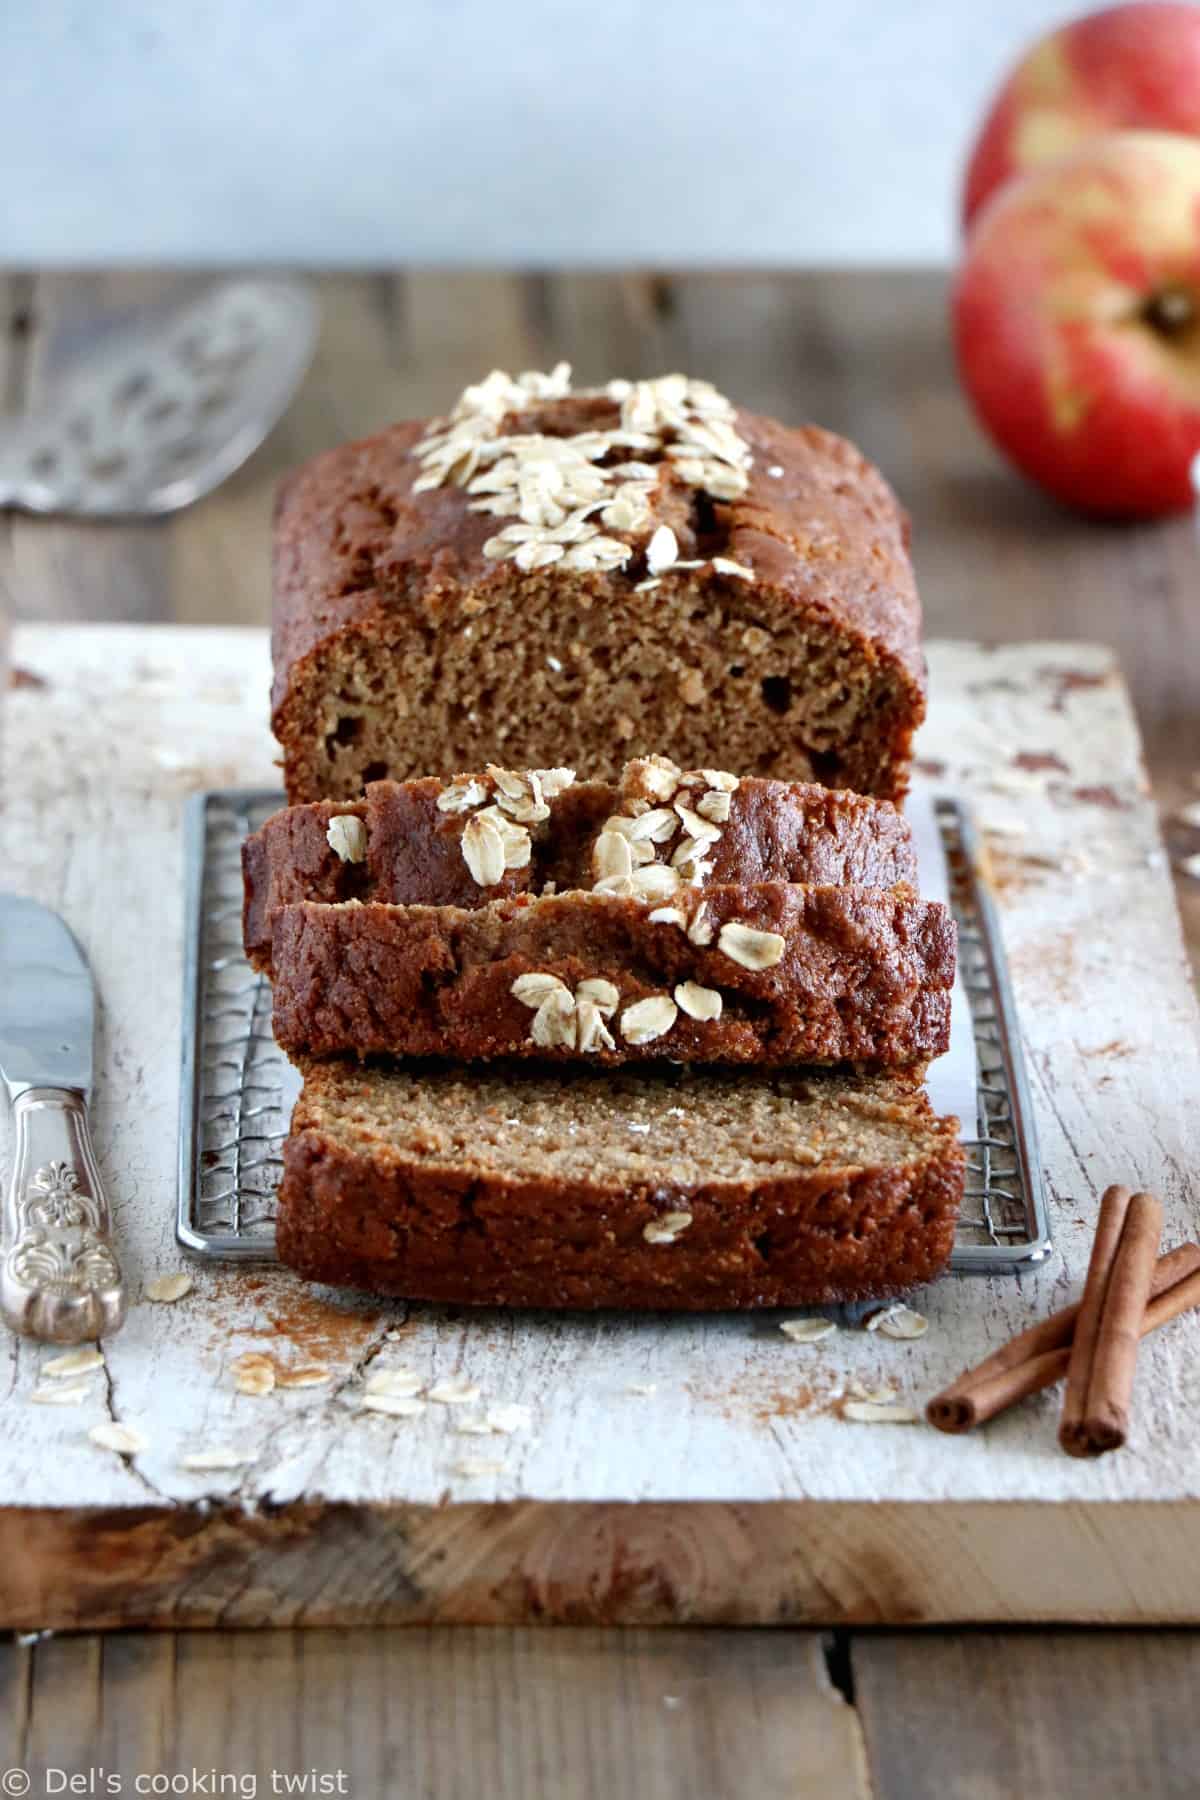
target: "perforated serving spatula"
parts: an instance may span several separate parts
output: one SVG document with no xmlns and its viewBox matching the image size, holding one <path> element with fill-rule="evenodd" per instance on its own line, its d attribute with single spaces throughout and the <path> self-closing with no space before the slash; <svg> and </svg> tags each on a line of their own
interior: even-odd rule
<svg viewBox="0 0 1200 1800">
<path fill-rule="evenodd" d="M 88 1113 L 93 1061 L 94 993 L 90 967 L 73 936 L 58 914 L 27 897 L 0 893 L 0 1075 L 12 1106 L 15 1142 L 0 1235 L 0 1314 L 12 1330 L 52 1342 L 75 1343 L 113 1333 L 125 1319 L 126 1295 L 112 1237 L 111 1218 L 91 1142 Z"/>
<path fill-rule="evenodd" d="M 0 505 L 36 512 L 108 517 L 160 515 L 190 504 L 232 473 L 261 443 L 286 407 L 311 360 L 319 315 L 310 286 L 292 277 L 233 279 L 219 283 L 188 303 L 167 306 L 145 316 L 136 328 L 114 332 L 66 376 L 51 405 L 41 413 L 0 423 Z"/>
</svg>

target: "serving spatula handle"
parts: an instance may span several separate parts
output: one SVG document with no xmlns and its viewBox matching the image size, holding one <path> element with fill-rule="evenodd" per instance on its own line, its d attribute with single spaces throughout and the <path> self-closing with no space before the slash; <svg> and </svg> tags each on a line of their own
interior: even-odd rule
<svg viewBox="0 0 1200 1800">
<path fill-rule="evenodd" d="M 0 1313 L 13 1331 L 55 1343 L 76 1343 L 114 1333 L 124 1321 L 126 1300 L 120 1266 L 113 1246 L 111 1216 L 93 1150 L 84 1095 L 75 1089 L 30 1087 L 13 1096 L 15 1138 L 13 1174 L 5 1197 L 0 1245 Z"/>
</svg>

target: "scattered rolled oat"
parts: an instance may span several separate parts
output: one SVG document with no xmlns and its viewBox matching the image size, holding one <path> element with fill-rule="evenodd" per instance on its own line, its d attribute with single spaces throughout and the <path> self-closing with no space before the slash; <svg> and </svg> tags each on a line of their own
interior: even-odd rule
<svg viewBox="0 0 1200 1800">
<path fill-rule="evenodd" d="M 231 1369 L 236 1390 L 245 1395 L 259 1397 L 272 1391 L 276 1384 L 276 1368 L 272 1358 L 260 1352 L 247 1352 L 232 1360 Z"/>
<path fill-rule="evenodd" d="M 605 830 L 614 830 L 626 836 L 633 845 L 659 844 L 664 843 L 674 834 L 678 827 L 675 811 L 671 807 L 663 806 L 644 810 L 629 818 L 614 816 L 606 822 Z M 651 860 L 653 855 L 651 850 L 644 859 Z"/>
<path fill-rule="evenodd" d="M 412 1395 L 370 1392 L 362 1394 L 359 1410 L 396 1417 L 417 1417 L 426 1411 L 426 1400 Z"/>
<path fill-rule="evenodd" d="M 543 796 L 548 800 L 556 798 L 576 781 L 576 771 L 570 767 L 556 766 L 549 768 L 528 771 L 531 777 L 535 777 L 540 784 Z M 548 661 L 556 660 L 548 657 Z"/>
<path fill-rule="evenodd" d="M 516 977 L 509 991 L 523 1004 L 534 1009 L 540 1008 L 547 999 L 556 994 L 569 994 L 569 990 L 560 978 L 548 972 L 532 971 Z"/>
<path fill-rule="evenodd" d="M 333 1371 L 328 1365 L 317 1362 L 293 1365 L 291 1368 L 276 1370 L 276 1385 L 281 1388 L 304 1388 L 325 1385 L 332 1379 Z"/>
<path fill-rule="evenodd" d="M 487 1436 L 492 1434 L 492 1428 L 487 1419 L 479 1416 L 460 1417 L 453 1428 L 458 1435 L 472 1435 Z"/>
<path fill-rule="evenodd" d="M 687 834 L 697 848 L 717 841 L 721 835 L 719 824 L 712 820 L 704 818 L 685 803 L 677 799 L 674 804 L 674 811 L 678 816 Z M 681 852 L 676 850 L 675 856 L 680 858 Z M 685 853 L 681 860 L 690 860 Z"/>
<path fill-rule="evenodd" d="M 636 869 L 630 879 L 630 886 L 634 897 L 645 902 L 667 899 L 677 893 L 680 886 L 680 876 L 674 869 L 653 862 L 647 866 Z"/>
<path fill-rule="evenodd" d="M 647 1222 L 643 1229 L 643 1238 L 650 1244 L 672 1244 L 689 1228 L 693 1221 L 693 1215 L 685 1210 L 667 1212 Z"/>
<path fill-rule="evenodd" d="M 621 1014 L 618 1027 L 626 1041 L 634 1046 L 653 1041 L 669 1032 L 676 1022 L 677 1010 L 675 1002 L 666 994 L 652 995 L 629 1006 Z"/>
<path fill-rule="evenodd" d="M 1182 858 L 1179 862 L 1178 866 L 1181 872 L 1190 878 L 1200 880 L 1200 853 L 1194 853 Z"/>
<path fill-rule="evenodd" d="M 908 1406 L 894 1401 L 880 1402 L 868 1400 L 850 1400 L 842 1403 L 841 1418 L 854 1422 L 870 1422 L 904 1424 L 919 1422 L 919 1415 Z"/>
<path fill-rule="evenodd" d="M 887 1404 L 895 1401 L 898 1396 L 898 1391 L 894 1384 L 889 1383 L 873 1387 L 869 1387 L 856 1377 L 848 1385 L 847 1391 L 851 1397 L 877 1404 Z"/>
<path fill-rule="evenodd" d="M 460 813 L 481 805 L 489 798 L 486 784 L 475 778 L 470 778 L 449 783 L 440 793 L 436 802 L 437 810 L 448 813 Z"/>
<path fill-rule="evenodd" d="M 548 994 L 546 998 L 537 1008 L 530 1027 L 530 1036 L 533 1043 L 542 1048 L 576 1048 L 578 1039 L 578 1022 L 575 1003 L 569 991 L 564 987 Z"/>
<path fill-rule="evenodd" d="M 446 1378 L 428 1390 L 428 1399 L 439 1404 L 450 1406 L 470 1404 L 478 1400 L 481 1392 L 480 1385 L 461 1375 Z"/>
<path fill-rule="evenodd" d="M 715 556 L 711 559 L 713 567 L 717 572 L 747 580 L 755 580 L 755 574 L 753 569 L 730 558 L 719 556 Z"/>
<path fill-rule="evenodd" d="M 719 991 L 701 985 L 693 981 L 688 981 L 675 986 L 674 998 L 680 1009 L 691 1018 L 700 1021 L 718 1020 L 721 1016 L 723 1007 L 722 996 Z"/>
<path fill-rule="evenodd" d="M 1177 822 L 1191 829 L 1200 829 L 1200 801 L 1192 801 L 1181 807 L 1175 815 Z"/>
<path fill-rule="evenodd" d="M 369 1376 L 364 1389 L 365 1394 L 411 1397 L 420 1393 L 424 1384 L 422 1378 L 413 1370 L 406 1367 L 398 1367 L 393 1369 L 376 1371 Z"/>
<path fill-rule="evenodd" d="M 632 780 L 648 797 L 663 804 L 671 801 L 680 783 L 682 772 L 678 765 L 668 758 L 653 755 L 633 761 L 627 773 L 627 778 Z"/>
<path fill-rule="evenodd" d="M 732 960 L 751 970 L 761 970 L 777 965 L 782 959 L 785 948 L 785 938 L 779 934 L 751 927 L 739 922 L 730 922 L 721 927 L 718 940 L 718 948 Z"/>
<path fill-rule="evenodd" d="M 53 1357 L 41 1366 L 39 1375 L 57 1379 L 81 1376 L 103 1367 L 105 1358 L 96 1347 L 84 1346 Z"/>
<path fill-rule="evenodd" d="M 185 1454 L 180 1459 L 180 1465 L 183 1469 L 195 1472 L 233 1470 L 250 1464 L 258 1459 L 254 1453 L 239 1452 L 228 1446 L 220 1446 Z"/>
<path fill-rule="evenodd" d="M 870 1332 L 877 1332 L 892 1339 L 915 1339 L 924 1336 L 928 1329 L 928 1320 L 918 1312 L 902 1303 L 895 1303 L 871 1315 L 866 1322 L 866 1329 Z"/>
<path fill-rule="evenodd" d="M 718 824 L 725 824 L 730 816 L 732 795 L 728 790 L 712 790 L 701 797 L 697 802 L 696 811 L 703 820 Z"/>
<path fill-rule="evenodd" d="M 347 814 L 332 817 L 326 831 L 327 842 L 338 857 L 344 862 L 359 864 L 365 860 L 367 852 L 367 832 L 365 822 L 359 816 Z"/>
<path fill-rule="evenodd" d="M 833 1335 L 837 1328 L 833 1321 L 820 1318 L 793 1319 L 779 1322 L 779 1330 L 792 1341 L 801 1344 L 816 1344 Z"/>
<path fill-rule="evenodd" d="M 650 923 L 671 924 L 686 930 L 687 924 L 687 917 L 680 909 L 668 906 L 654 909 L 649 913 L 648 918 Z"/>
<path fill-rule="evenodd" d="M 76 1405 L 87 1399 L 95 1390 L 84 1381 L 57 1381 L 49 1386 L 39 1386 L 32 1391 L 29 1397 L 33 1403 L 49 1405 Z"/>
<path fill-rule="evenodd" d="M 610 1013 L 618 1006 L 620 997 L 619 991 L 615 984 L 603 977 L 590 977 L 582 981 L 576 988 L 576 1001 L 587 1001 L 592 1003 L 605 1013 Z"/>
<path fill-rule="evenodd" d="M 709 914 L 709 906 L 707 901 L 702 901 L 693 914 L 686 933 L 688 940 L 697 947 L 706 947 L 712 943 L 715 935 L 715 930 Z"/>
<path fill-rule="evenodd" d="M 633 554 L 632 545 L 601 531 L 641 531 L 652 521 L 651 501 L 660 477 L 659 466 L 645 457 L 668 457 L 678 478 L 720 499 L 735 499 L 747 490 L 753 452 L 736 430 L 736 410 L 711 384 L 674 374 L 651 381 L 609 383 L 603 392 L 621 408 L 615 429 L 586 429 L 566 438 L 534 432 L 502 435 L 505 416 L 572 393 L 569 365 L 560 365 L 550 374 L 530 372 L 514 378 L 499 370 L 465 390 L 448 417 L 435 421 L 414 453 L 421 469 L 411 488 L 414 495 L 451 482 L 467 490 L 471 509 L 514 520 L 484 542 L 483 555 L 491 560 L 513 559 L 522 568 L 610 569 L 624 566 Z M 676 565 L 679 550 L 668 527 L 660 527 L 651 538 L 650 583 L 657 582 L 656 568 Z"/>
<path fill-rule="evenodd" d="M 633 854 L 629 838 L 617 830 L 606 829 L 597 835 L 592 854 L 593 872 L 597 880 L 629 879 L 633 870 Z"/>
<path fill-rule="evenodd" d="M 179 1271 L 174 1273 L 156 1277 L 146 1284 L 144 1291 L 146 1297 L 149 1301 L 159 1303 L 173 1303 L 182 1298 L 192 1290 L 194 1284 L 192 1275 L 186 1271 Z"/>
<path fill-rule="evenodd" d="M 133 1426 L 113 1421 L 104 1421 L 90 1428 L 88 1435 L 90 1440 L 98 1446 L 122 1455 L 136 1455 L 149 1447 L 149 1439 L 139 1430 Z"/>
<path fill-rule="evenodd" d="M 628 1395 L 636 1397 L 649 1397 L 657 1392 L 657 1383 L 632 1383 L 628 1384 L 625 1391 Z"/>
<path fill-rule="evenodd" d="M 580 1052 L 585 1054 L 597 1052 L 602 1049 L 615 1049 L 615 1041 L 605 1022 L 615 1005 L 606 1006 L 584 996 L 576 999 L 575 1010 L 577 1033 L 577 1046 Z"/>
<path fill-rule="evenodd" d="M 647 547 L 646 556 L 648 572 L 652 577 L 657 576 L 670 567 L 678 560 L 678 546 L 674 531 L 669 526 L 663 525 L 654 532 Z"/>
<path fill-rule="evenodd" d="M 252 1397 L 261 1397 L 273 1391 L 276 1385 L 276 1375 L 273 1366 L 265 1365 L 245 1370 L 235 1376 L 235 1389 L 238 1393 Z"/>
<path fill-rule="evenodd" d="M 480 886 L 494 886 L 502 880 L 505 870 L 504 841 L 494 824 L 480 813 L 476 813 L 467 821 L 461 840 L 463 856 L 473 880 Z"/>
</svg>

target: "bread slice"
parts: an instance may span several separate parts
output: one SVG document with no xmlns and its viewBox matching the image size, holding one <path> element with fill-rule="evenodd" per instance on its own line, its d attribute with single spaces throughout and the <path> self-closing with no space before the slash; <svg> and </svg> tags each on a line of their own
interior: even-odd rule
<svg viewBox="0 0 1200 1800">
<path fill-rule="evenodd" d="M 569 756 L 612 778 L 626 757 L 665 748 L 684 765 L 729 764 L 760 775 L 813 780 L 897 799 L 907 790 L 913 733 L 925 711 L 925 674 L 906 518 L 884 479 L 853 445 L 812 425 L 794 429 L 735 407 L 708 384 L 678 376 L 572 392 L 565 366 L 551 375 L 493 376 L 463 393 L 447 419 L 406 423 L 322 455 L 292 476 L 279 495 L 274 542 L 273 713 L 289 800 L 355 799 L 373 779 L 476 766 L 493 753 L 511 765 L 548 766 Z"/>
<path fill-rule="evenodd" d="M 621 1071 L 375 1067 L 331 1062 L 308 1065 L 285 1154 L 276 1236 L 282 1261 L 310 1279 L 413 1298 L 470 1304 L 703 1310 L 824 1303 L 899 1293 L 938 1274 L 950 1254 L 965 1169 L 954 1121 L 935 1119 L 922 1093 L 896 1078 L 671 1071 Z"/>
<path fill-rule="evenodd" d="M 714 884 L 778 881 L 809 885 L 916 886 L 916 860 L 908 824 L 892 804 L 814 785 L 735 777 L 714 769 L 685 772 L 663 757 L 627 763 L 617 782 L 575 781 L 570 770 L 513 771 L 492 766 L 480 774 L 370 784 L 364 801 L 295 806 L 275 814 L 243 846 L 246 952 L 258 968 L 269 968 L 274 917 L 283 906 L 302 901 L 337 903 L 352 900 L 473 908 L 516 894 L 591 888 L 597 879 L 596 840 L 614 817 L 627 830 L 656 833 L 633 846 L 635 855 L 669 866 L 689 834 L 683 819 L 695 813 L 709 837 L 703 848 L 704 879 Z M 499 812 L 520 849 L 486 886 L 477 881 L 464 853 L 464 834 L 472 818 Z"/>
<path fill-rule="evenodd" d="M 945 906 L 920 900 L 910 892 L 771 884 L 683 888 L 662 908 L 610 894 L 578 891 L 541 897 L 522 895 L 481 908 L 302 903 L 285 907 L 275 921 L 273 959 L 275 1040 L 290 1054 L 384 1053 L 476 1059 L 519 1056 L 558 1061 L 582 1058 L 600 1065 L 659 1060 L 775 1065 L 855 1063 L 872 1067 L 922 1063 L 948 1049 L 956 928 Z"/>
</svg>

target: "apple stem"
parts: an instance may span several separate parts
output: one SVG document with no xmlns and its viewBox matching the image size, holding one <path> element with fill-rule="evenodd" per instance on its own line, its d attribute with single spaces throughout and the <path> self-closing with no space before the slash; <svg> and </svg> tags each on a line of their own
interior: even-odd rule
<svg viewBox="0 0 1200 1800">
<path fill-rule="evenodd" d="M 1143 309 L 1143 316 L 1147 323 L 1166 337 L 1177 337 L 1189 330 L 1197 321 L 1197 301 L 1191 290 L 1181 285 L 1169 284 L 1160 288 L 1148 298 Z"/>
</svg>

